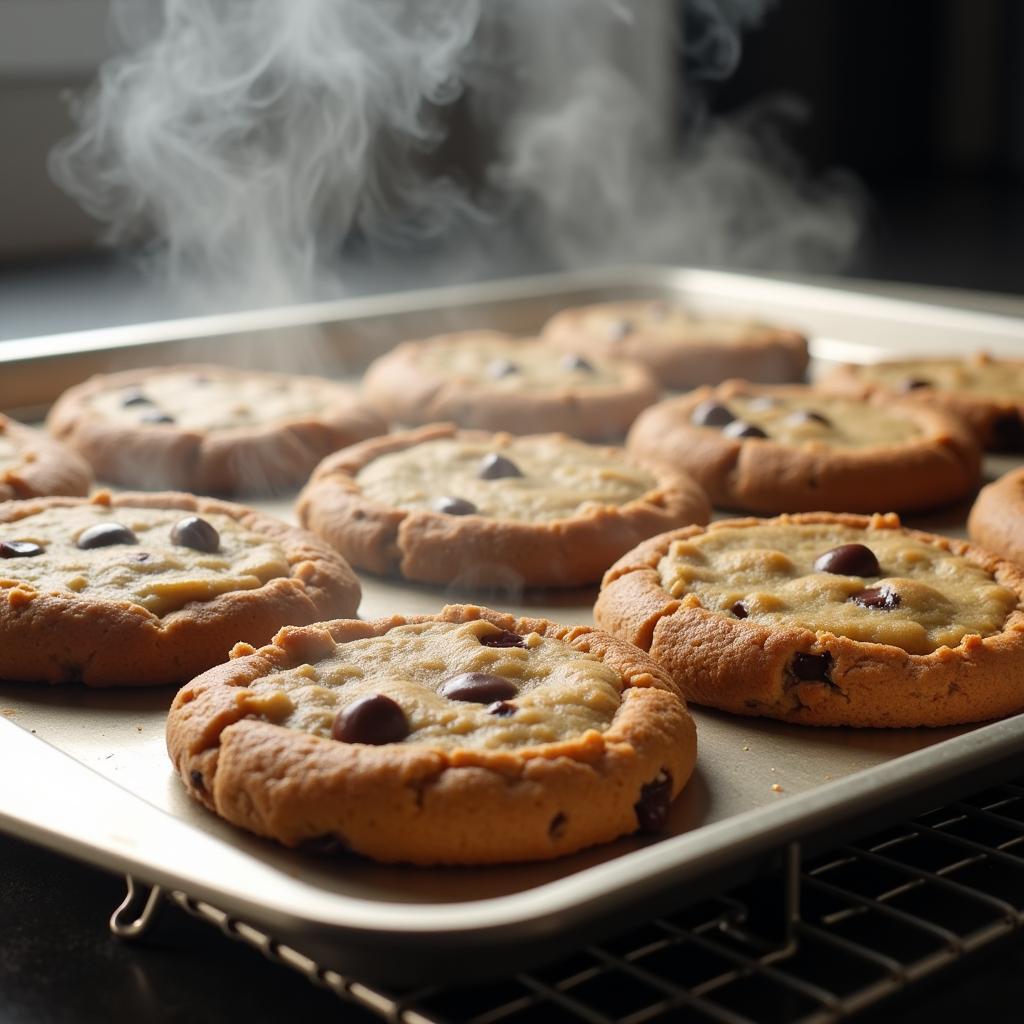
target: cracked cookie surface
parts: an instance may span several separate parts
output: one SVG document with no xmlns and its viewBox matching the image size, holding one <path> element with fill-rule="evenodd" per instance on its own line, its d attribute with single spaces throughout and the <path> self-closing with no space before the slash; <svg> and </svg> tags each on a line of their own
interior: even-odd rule
<svg viewBox="0 0 1024 1024">
<path fill-rule="evenodd" d="M 1024 580 L 1016 567 L 968 544 L 900 527 L 897 517 L 806 514 L 767 520 L 727 520 L 654 538 L 620 559 L 606 575 L 594 613 L 598 625 L 645 648 L 668 670 L 689 699 L 737 713 L 819 725 L 913 726 L 958 724 L 1008 715 L 1024 708 L 1024 614 L 1020 607 Z"/>
<path fill-rule="evenodd" d="M 695 759 L 694 726 L 672 682 L 644 653 L 596 630 L 508 616 L 473 606 L 449 606 L 440 615 L 361 622 L 335 622 L 282 631 L 269 648 L 239 647 L 229 661 L 182 688 L 167 723 L 170 754 L 191 794 L 233 823 L 294 846 L 333 844 L 384 861 L 468 864 L 551 858 L 635 831 L 664 828 L 671 801 L 689 778 Z"/>
</svg>

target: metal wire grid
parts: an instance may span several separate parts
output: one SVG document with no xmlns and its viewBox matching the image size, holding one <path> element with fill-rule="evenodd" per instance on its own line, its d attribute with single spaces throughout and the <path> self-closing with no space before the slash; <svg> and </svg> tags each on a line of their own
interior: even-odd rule
<svg viewBox="0 0 1024 1024">
<path fill-rule="evenodd" d="M 786 879 L 762 880 L 571 954 L 551 965 L 477 988 L 423 989 L 400 996 L 381 992 L 326 969 L 261 932 L 181 893 L 170 894 L 178 904 L 350 1000 L 391 1021 L 407 1024 L 662 1024 L 677 1022 L 740 1024 L 819 1024 L 841 1020 L 1016 929 L 1024 922 L 1024 778 L 932 810 L 870 837 L 800 864 L 793 858 L 787 900 Z"/>
</svg>

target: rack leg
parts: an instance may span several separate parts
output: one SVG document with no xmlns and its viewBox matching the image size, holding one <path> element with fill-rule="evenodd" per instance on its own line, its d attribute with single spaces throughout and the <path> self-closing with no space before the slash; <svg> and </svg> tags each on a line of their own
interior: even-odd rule
<svg viewBox="0 0 1024 1024">
<path fill-rule="evenodd" d="M 139 938 L 148 931 L 156 919 L 164 894 L 161 886 L 149 886 L 138 882 L 129 874 L 126 878 L 127 892 L 125 898 L 112 914 L 109 923 L 110 930 L 116 937 L 127 940 Z"/>
</svg>

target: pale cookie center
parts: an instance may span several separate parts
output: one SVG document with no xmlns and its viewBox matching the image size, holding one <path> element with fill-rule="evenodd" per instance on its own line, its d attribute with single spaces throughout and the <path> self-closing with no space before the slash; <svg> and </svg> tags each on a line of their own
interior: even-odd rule
<svg viewBox="0 0 1024 1024">
<path fill-rule="evenodd" d="M 323 409 L 327 403 L 321 390 L 309 382 L 299 385 L 288 380 L 256 377 L 241 373 L 237 377 L 227 378 L 196 373 L 155 374 L 125 387 L 98 392 L 90 398 L 91 408 L 106 419 L 126 425 L 174 425 L 184 429 L 204 430 L 221 429 L 282 421 L 312 414 Z"/>
<path fill-rule="evenodd" d="M 1017 595 L 996 583 L 989 573 L 963 558 L 894 530 L 845 528 L 828 524 L 768 525 L 715 529 L 686 541 L 675 541 L 658 567 L 662 585 L 675 597 L 693 596 L 705 609 L 773 628 L 800 628 L 899 647 L 913 654 L 927 654 L 942 646 L 955 646 L 967 635 L 989 636 L 1001 631 L 1010 612 L 1017 606 Z M 866 546 L 878 562 L 877 574 L 864 561 L 863 551 L 850 554 L 845 545 Z M 826 560 L 832 571 L 817 570 L 814 563 L 839 547 L 844 550 Z"/>
<path fill-rule="evenodd" d="M 464 341 L 424 346 L 416 358 L 427 373 L 446 378 L 456 376 L 467 378 L 483 387 L 505 391 L 543 392 L 621 386 L 621 375 L 612 363 L 595 357 L 575 357 L 561 353 L 544 343 L 505 341 L 493 339 L 469 339 Z"/>
<path fill-rule="evenodd" d="M 397 705 L 396 718 L 406 729 L 372 730 L 352 733 L 349 741 L 377 743 L 394 740 L 448 750 L 468 747 L 489 750 L 508 750 L 575 739 L 592 730 L 606 731 L 618 709 L 624 684 L 621 674 L 594 656 L 577 650 L 569 644 L 534 633 L 519 637 L 482 620 L 462 624 L 429 623 L 400 626 L 381 636 L 339 645 L 335 654 L 320 661 L 267 676 L 250 683 L 241 703 L 245 710 L 284 726 L 328 738 L 350 719 L 358 702 L 385 699 Z M 519 642 L 523 646 L 487 646 L 496 641 L 502 643 Z M 483 682 L 466 679 L 477 674 Z"/>
<path fill-rule="evenodd" d="M 796 397 L 765 394 L 760 396 L 735 396 L 728 398 L 713 398 L 699 404 L 690 415 L 692 424 L 721 430 L 726 435 L 736 437 L 764 437 L 783 444 L 798 445 L 815 442 L 838 448 L 858 448 L 907 442 L 923 436 L 921 428 L 910 416 L 891 413 L 877 406 L 862 402 L 815 395 Z"/>
<path fill-rule="evenodd" d="M 882 363 L 858 367 L 857 374 L 860 379 L 878 382 L 893 390 L 925 395 L 929 389 L 970 392 L 979 396 L 996 399 L 1009 396 L 1018 397 L 1024 394 L 1024 369 L 998 362 L 983 362 L 975 363 L 947 361 L 937 361 L 933 363 Z"/>
<path fill-rule="evenodd" d="M 509 520 L 541 522 L 579 515 L 597 507 L 620 506 L 638 499 L 657 486 L 654 475 L 625 459 L 620 451 L 567 440 L 500 438 L 489 444 L 449 439 L 429 441 L 404 450 L 378 457 L 358 472 L 356 479 L 365 497 L 392 508 L 445 510 L 439 504 L 447 497 L 471 503 L 476 514 Z"/>
<path fill-rule="evenodd" d="M 0 524 L 0 551 L 13 552 L 0 558 L 0 589 L 22 585 L 41 592 L 82 598 L 132 602 L 161 617 L 192 602 L 205 602 L 225 593 L 257 589 L 272 579 L 291 575 L 287 558 L 279 543 L 243 528 L 227 515 L 204 514 L 202 518 L 220 535 L 215 551 L 198 550 L 172 541 L 172 529 L 194 514 L 178 509 L 149 509 L 88 504 L 66 508 L 53 508 L 13 522 Z M 89 529 L 109 530 L 105 538 L 124 541 L 83 549 L 76 545 Z M 192 543 L 201 543 L 207 534 L 192 527 Z M 113 533 L 117 525 L 127 528 L 128 534 Z M 34 548 L 42 549 L 39 553 L 24 554 Z"/>
</svg>

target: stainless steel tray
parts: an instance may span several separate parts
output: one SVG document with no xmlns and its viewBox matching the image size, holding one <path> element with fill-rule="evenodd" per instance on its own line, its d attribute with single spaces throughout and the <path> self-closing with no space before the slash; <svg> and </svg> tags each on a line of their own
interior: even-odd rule
<svg viewBox="0 0 1024 1024">
<path fill-rule="evenodd" d="M 4 684 L 0 694 L 0 828 L 198 898 L 260 928 L 332 968 L 391 985 L 464 980 L 505 973 L 541 960 L 574 935 L 594 936 L 752 873 L 797 837 L 809 844 L 877 826 L 925 800 L 949 798 L 1020 768 L 1024 716 L 977 728 L 884 731 L 801 728 L 698 711 L 700 753 L 696 775 L 672 812 L 669 835 L 659 840 L 629 839 L 548 864 L 469 870 L 382 867 L 355 859 L 329 861 L 293 853 L 229 827 L 194 804 L 178 784 L 163 750 L 163 720 L 172 690 L 93 691 Z M 194 359 L 346 374 L 401 338 L 467 325 L 530 331 L 561 306 L 616 297 L 677 297 L 702 310 L 753 313 L 801 326 L 811 334 L 815 359 L 870 359 L 894 352 L 1020 351 L 1024 321 L 826 287 L 708 272 L 655 267 L 581 273 L 0 343 L 0 408 L 22 414 L 45 407 L 63 388 L 95 370 Z M 463 595 L 364 577 L 363 616 L 429 611 Z M 490 599 L 504 609 L 578 622 L 590 620 L 593 589 Z M 924 525 L 956 533 L 962 526 L 962 509 L 931 516 Z M 288 502 L 267 503 L 266 509 L 288 517 Z"/>
</svg>

